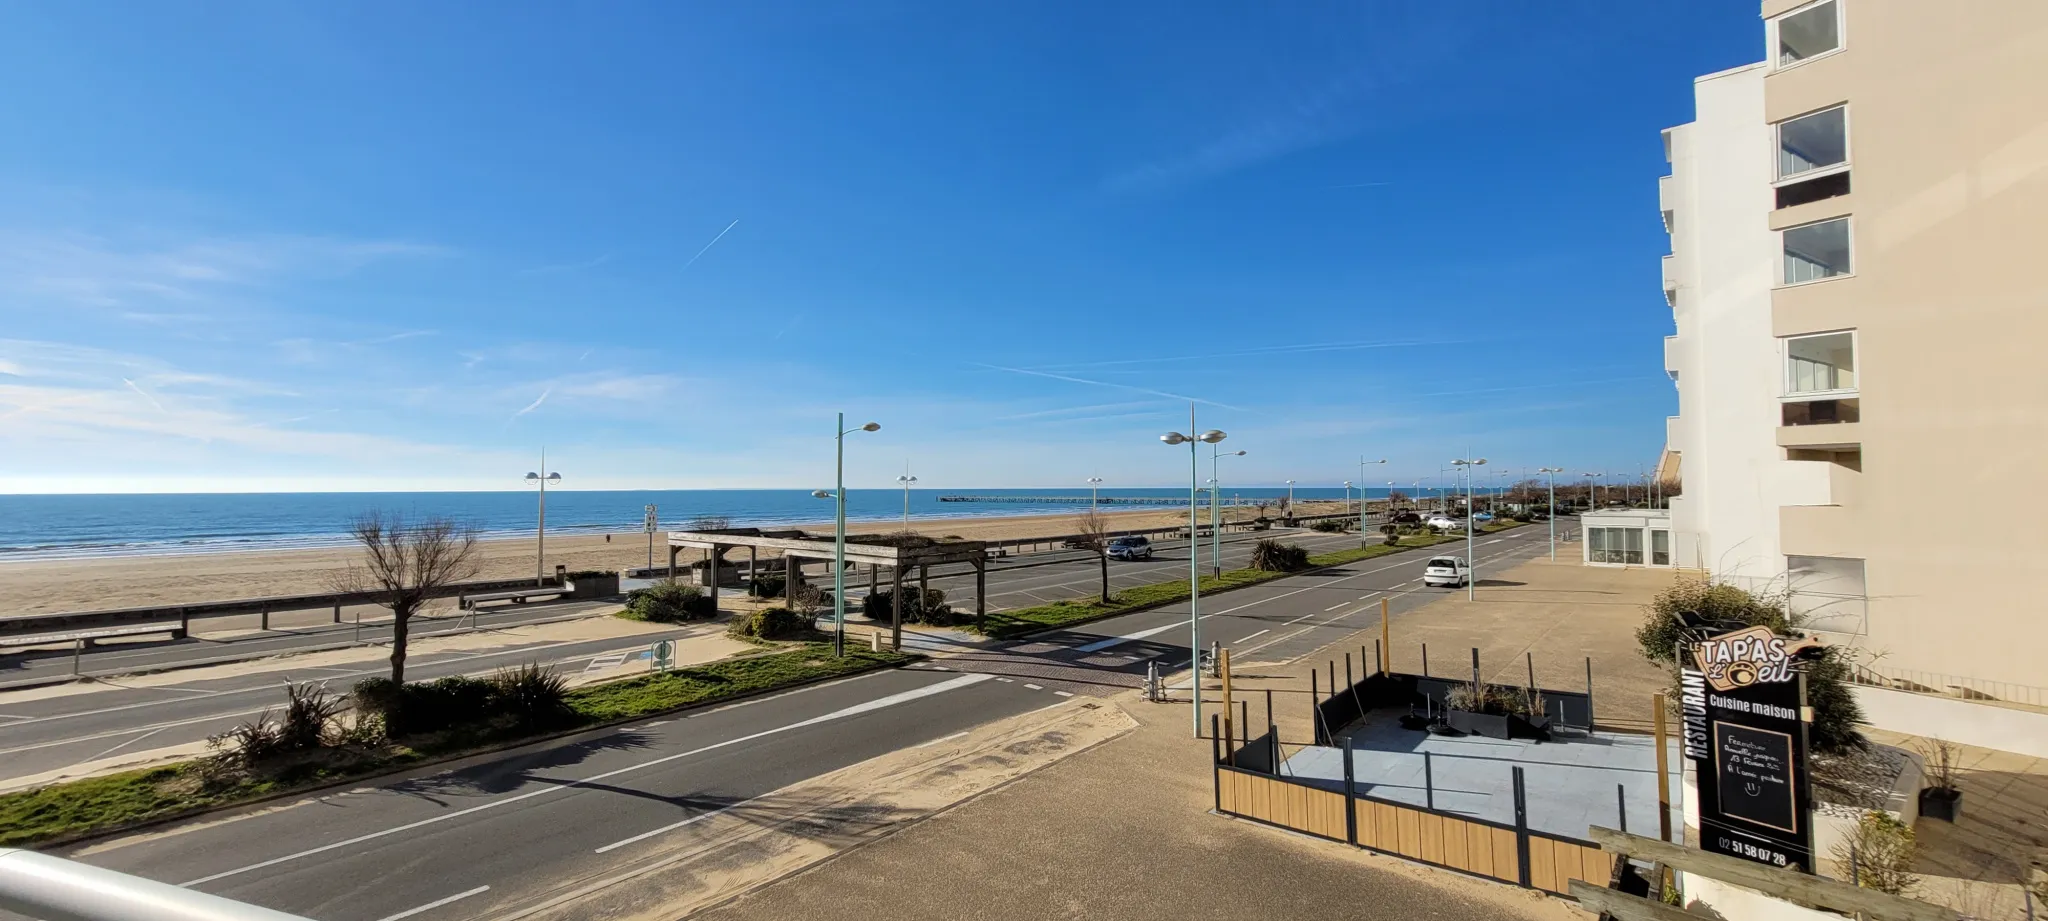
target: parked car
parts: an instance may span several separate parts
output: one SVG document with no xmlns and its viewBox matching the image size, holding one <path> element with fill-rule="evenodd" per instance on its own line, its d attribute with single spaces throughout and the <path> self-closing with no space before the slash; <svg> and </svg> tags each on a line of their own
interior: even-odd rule
<svg viewBox="0 0 2048 921">
<path fill-rule="evenodd" d="M 1420 514 L 1412 510 L 1403 510 L 1394 514 L 1391 518 L 1392 523 L 1400 525 L 1413 525 L 1420 524 L 1423 520 Z"/>
<path fill-rule="evenodd" d="M 1465 559 L 1459 557 L 1441 556 L 1430 559 L 1426 566 L 1423 578 L 1424 586 L 1441 587 L 1462 587 L 1470 581 L 1471 571 Z"/>
<path fill-rule="evenodd" d="M 1460 530 L 1464 527 L 1460 521 L 1444 514 L 1433 514 L 1423 522 L 1428 527 L 1444 530 Z"/>
<path fill-rule="evenodd" d="M 1065 540 L 1062 545 L 1064 549 L 1087 549 L 1091 546 L 1088 539 L 1084 537 L 1073 537 Z"/>
<path fill-rule="evenodd" d="M 1152 546 L 1148 538 L 1140 536 L 1129 536 L 1113 539 L 1106 550 L 1109 557 L 1118 560 L 1150 560 L 1153 555 Z"/>
<path fill-rule="evenodd" d="M 1491 512 L 1481 511 L 1471 515 L 1473 521 L 1477 524 L 1481 524 L 1493 521 L 1495 517 Z"/>
</svg>

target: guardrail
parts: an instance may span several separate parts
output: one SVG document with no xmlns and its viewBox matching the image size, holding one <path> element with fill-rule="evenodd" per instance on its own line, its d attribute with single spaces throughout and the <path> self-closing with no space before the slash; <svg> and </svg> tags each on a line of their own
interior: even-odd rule
<svg viewBox="0 0 2048 921">
<path fill-rule="evenodd" d="M 0 618 L 0 640 L 54 634 L 73 636 L 86 632 L 138 626 L 159 627 L 165 631 L 188 633 L 193 619 L 259 614 L 262 628 L 268 630 L 270 613 L 333 608 L 335 623 L 341 622 L 340 612 L 343 607 L 380 603 L 388 594 L 379 590 L 207 601 L 184 604 L 18 616 Z M 477 581 L 451 584 L 429 594 L 433 598 L 448 598 L 484 592 L 534 587 L 534 578 Z M 549 580 L 549 585 L 561 585 L 558 580 Z"/>
</svg>

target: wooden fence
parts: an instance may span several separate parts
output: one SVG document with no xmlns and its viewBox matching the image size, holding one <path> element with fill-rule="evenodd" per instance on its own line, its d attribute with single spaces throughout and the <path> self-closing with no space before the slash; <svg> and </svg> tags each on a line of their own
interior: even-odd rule
<svg viewBox="0 0 2048 921">
<path fill-rule="evenodd" d="M 1528 829 L 1520 768 L 1515 771 L 1516 824 L 1508 825 L 1358 794 L 1348 775 L 1342 792 L 1304 782 L 1225 764 L 1218 748 L 1215 766 L 1215 807 L 1218 812 L 1361 847 L 1373 851 L 1570 898 L 1573 879 L 1604 887 L 1611 877 L 1614 857 L 1594 843 Z"/>
</svg>

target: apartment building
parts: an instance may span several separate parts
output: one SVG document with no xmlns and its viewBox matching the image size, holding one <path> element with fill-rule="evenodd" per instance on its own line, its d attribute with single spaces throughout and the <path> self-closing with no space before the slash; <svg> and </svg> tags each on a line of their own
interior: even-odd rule
<svg viewBox="0 0 2048 921">
<path fill-rule="evenodd" d="M 2048 533 L 2031 469 L 2048 443 L 2048 368 L 2040 357 L 2048 327 L 2048 2 L 1992 0 L 1956 5 L 1900 0 L 1764 0 L 1766 60 L 1696 80 L 1696 120 L 1664 132 L 1671 174 L 1660 180 L 1660 205 L 1673 244 L 1662 274 L 1677 333 L 1666 340 L 1666 366 L 1679 389 L 1679 414 L 1668 420 L 1668 446 L 1681 457 L 1685 495 L 1672 501 L 1673 563 L 1753 586 L 1789 589 L 1794 607 L 1835 640 L 1861 647 L 1870 670 L 1929 688 L 2048 706 Z"/>
</svg>

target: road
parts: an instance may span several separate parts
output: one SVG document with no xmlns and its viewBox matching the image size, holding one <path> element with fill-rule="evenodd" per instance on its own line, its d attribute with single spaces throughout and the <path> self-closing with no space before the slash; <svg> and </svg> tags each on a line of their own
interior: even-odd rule
<svg viewBox="0 0 2048 921">
<path fill-rule="evenodd" d="M 632 860 L 635 848 L 656 837 L 689 834 L 691 819 L 722 809 L 742 809 L 753 796 L 880 755 L 1059 701 L 1062 695 L 1109 694 L 1137 684 L 1149 659 L 1178 667 L 1189 660 L 1184 603 L 950 656 L 913 668 L 881 673 L 499 755 L 453 772 L 371 785 L 292 808 L 268 810 L 88 851 L 90 862 L 330 921 L 392 921 L 397 916 L 438 921 L 487 916 L 535 894 L 546 881 L 597 875 Z M 1299 575 L 1213 597 L 1204 604 L 1203 633 L 1230 645 L 1238 662 L 1297 657 L 1377 620 L 1381 596 L 1399 618 L 1447 590 L 1418 586 L 1427 549 Z M 1544 529 L 1528 527 L 1479 538 L 1481 591 L 1487 574 L 1544 552 Z M 0 726 L 0 737 L 62 720 Z M 565 646 L 548 652 L 559 658 L 588 657 L 589 651 Z"/>
</svg>

